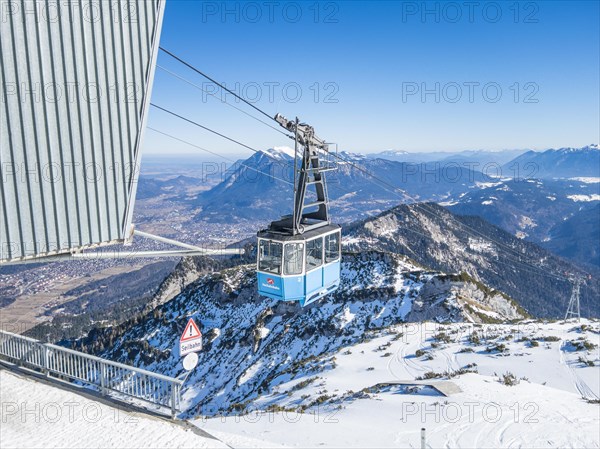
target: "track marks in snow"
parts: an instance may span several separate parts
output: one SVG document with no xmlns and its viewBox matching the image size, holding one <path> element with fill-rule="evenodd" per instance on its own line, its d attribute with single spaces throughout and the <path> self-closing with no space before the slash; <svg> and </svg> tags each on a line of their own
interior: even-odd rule
<svg viewBox="0 0 600 449">
<path fill-rule="evenodd" d="M 566 344 L 567 342 L 563 339 L 561 339 L 558 350 L 559 350 L 559 355 L 560 363 L 566 366 L 569 371 L 575 387 L 582 397 L 586 399 L 600 399 L 598 396 L 578 374 L 576 370 L 572 365 L 577 362 L 571 360 L 567 360 L 565 356 L 566 352 Z"/>
</svg>

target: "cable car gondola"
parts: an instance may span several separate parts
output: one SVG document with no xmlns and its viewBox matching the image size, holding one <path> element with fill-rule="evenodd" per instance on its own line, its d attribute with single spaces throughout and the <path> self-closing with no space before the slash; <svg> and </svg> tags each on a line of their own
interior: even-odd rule
<svg viewBox="0 0 600 449">
<path fill-rule="evenodd" d="M 296 157 L 294 163 L 294 204 L 293 213 L 271 223 L 268 228 L 257 233 L 257 280 L 259 293 L 270 298 L 286 301 L 298 301 L 303 306 L 311 303 L 336 290 L 340 283 L 341 226 L 331 223 L 329 218 L 327 191 L 324 172 L 331 168 L 320 165 L 319 152 L 328 153 L 328 144 L 316 136 L 312 127 L 306 124 L 290 121 L 278 114 L 274 119 L 295 136 L 295 154 L 298 155 L 298 144 L 303 147 L 302 161 L 298 171 Z M 314 186 L 315 201 L 307 203 L 307 189 Z"/>
</svg>

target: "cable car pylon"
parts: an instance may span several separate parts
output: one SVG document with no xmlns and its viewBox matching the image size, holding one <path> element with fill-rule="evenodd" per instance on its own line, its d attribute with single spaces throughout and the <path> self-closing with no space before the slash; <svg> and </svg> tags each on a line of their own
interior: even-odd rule
<svg viewBox="0 0 600 449">
<path fill-rule="evenodd" d="M 329 155 L 328 143 L 316 135 L 313 127 L 298 120 L 290 121 L 278 113 L 274 119 L 285 129 L 292 132 L 295 143 L 294 174 L 294 193 L 292 213 L 272 222 L 268 228 L 258 232 L 257 271 L 258 290 L 261 295 L 284 301 L 297 301 L 303 306 L 315 301 L 338 289 L 340 278 L 341 227 L 330 221 L 327 188 L 324 173 L 332 168 L 321 164 L 319 153 Z M 308 202 L 308 187 L 314 187 L 315 199 Z M 302 158 L 298 169 L 298 146 L 302 147 Z"/>
<path fill-rule="evenodd" d="M 565 316 L 565 321 L 571 318 L 575 318 L 578 322 L 581 320 L 580 305 L 580 285 L 585 282 L 581 277 L 575 276 L 570 276 L 569 279 L 572 285 L 572 291 L 567 310 Z"/>
</svg>

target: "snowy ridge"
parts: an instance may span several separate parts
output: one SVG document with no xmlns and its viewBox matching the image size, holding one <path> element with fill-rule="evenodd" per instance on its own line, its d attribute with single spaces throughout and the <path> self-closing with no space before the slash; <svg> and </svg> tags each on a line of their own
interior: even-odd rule
<svg viewBox="0 0 600 449">
<path fill-rule="evenodd" d="M 511 172 L 504 169 L 510 170 L 510 166 L 519 167 L 523 171 L 519 174 L 526 177 L 545 178 L 549 179 L 556 178 L 591 177 L 600 177 L 600 152 L 596 143 L 579 148 L 573 148 L 569 147 L 556 149 L 551 149 L 541 152 L 537 152 L 531 151 L 527 152 L 504 165 L 503 169 L 506 174 Z M 532 171 L 526 173 L 528 166 Z"/>
<path fill-rule="evenodd" d="M 370 339 L 375 331 L 407 321 L 426 319 L 442 322 L 483 321 L 499 321 L 522 318 L 518 308 L 511 300 L 468 279 L 423 269 L 404 257 L 388 254 L 369 252 L 344 256 L 341 287 L 335 294 L 311 307 L 302 309 L 289 304 L 257 297 L 253 267 L 237 267 L 201 277 L 182 294 L 160 306 L 143 319 L 137 319 L 117 335 L 108 331 L 91 335 L 85 347 L 111 359 L 134 364 L 153 371 L 174 376 L 182 374 L 177 345 L 183 326 L 190 316 L 203 325 L 204 345 L 199 365 L 186 384 L 182 397 L 188 416 L 229 413 L 241 404 L 260 403 L 264 395 L 281 382 L 299 378 L 300 373 L 317 373 L 335 366 L 333 355 L 340 347 L 356 344 Z M 314 399 L 306 397 L 296 406 L 309 408 Z"/>
<path fill-rule="evenodd" d="M 336 163 L 341 164 L 351 163 L 364 162 L 367 158 L 367 156 L 361 153 L 356 153 L 345 151 L 340 151 L 339 154 L 346 162 L 340 160 L 336 160 Z"/>
<path fill-rule="evenodd" d="M 404 155 L 408 154 L 408 152 L 403 150 L 388 149 L 390 150 L 385 150 L 378 153 L 376 154 L 380 155 L 395 156 Z"/>
</svg>

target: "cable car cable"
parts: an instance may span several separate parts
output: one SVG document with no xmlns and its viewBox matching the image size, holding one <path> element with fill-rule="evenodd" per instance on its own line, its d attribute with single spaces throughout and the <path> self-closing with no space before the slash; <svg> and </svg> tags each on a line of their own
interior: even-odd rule
<svg viewBox="0 0 600 449">
<path fill-rule="evenodd" d="M 259 108 L 214 79 L 200 70 L 196 67 L 171 52 L 163 47 L 159 47 L 159 49 L 174 59 L 212 82 L 222 89 L 226 91 L 253 108 L 276 123 L 279 124 L 272 115 Z M 186 79 L 168 70 L 157 64 L 158 67 L 165 71 L 195 87 L 205 92 L 205 90 Z M 294 136 L 281 131 L 281 130 L 268 124 L 263 121 L 259 120 L 262 123 L 278 131 L 293 140 Z M 257 118 L 236 107 L 225 100 L 225 102 L 239 111 L 258 120 Z M 324 151 L 319 149 L 319 153 Z"/>
<path fill-rule="evenodd" d="M 196 122 L 167 109 L 153 103 L 150 103 L 150 105 L 164 112 L 174 116 L 182 120 L 199 127 L 223 138 L 237 144 L 254 152 L 258 153 L 258 150 L 238 141 L 208 127 L 202 125 Z"/>
<path fill-rule="evenodd" d="M 396 187 L 384 180 L 374 175 L 367 170 L 344 158 L 336 154 L 330 153 L 334 156 L 383 184 L 391 189 L 391 193 L 398 195 L 401 199 L 406 200 L 406 196 L 414 201 L 414 207 L 419 209 L 425 213 L 435 216 L 441 219 L 447 219 L 433 211 L 428 210 L 416 201 L 417 200 L 405 191 Z M 200 124 L 196 122 L 155 104 L 151 102 L 151 105 L 182 120 L 206 130 L 237 144 L 254 152 L 260 151 L 245 144 Z M 519 257 L 522 257 L 515 250 L 501 243 L 494 239 L 484 235 L 467 225 L 457 220 L 456 223 L 467 231 L 471 231 L 471 234 L 475 233 L 479 236 L 490 240 L 500 246 L 508 249 Z M 519 260 L 505 256 L 506 257 L 522 266 L 528 266 L 535 269 L 538 273 L 548 277 L 552 277 L 556 279 L 569 280 L 563 276 L 553 275 L 530 263 L 525 261 Z M 405 197 L 401 197 L 398 193 L 398 190 L 404 193 Z M 274 158 L 267 154 L 268 157 Z"/>
<path fill-rule="evenodd" d="M 207 149 L 172 135 L 149 126 L 146 128 L 155 132 L 180 142 L 209 153 L 235 163 L 239 162 L 233 159 Z M 255 168 L 244 163 L 238 163 L 242 166 L 246 168 L 274 179 L 288 184 L 293 186 L 293 183 L 287 180 L 275 176 L 270 173 L 259 170 Z"/>
<path fill-rule="evenodd" d="M 260 113 L 264 115 L 270 119 L 274 121 L 273 117 L 256 106 L 212 78 L 192 65 L 174 54 L 168 50 L 161 46 L 160 45 L 159 49 L 171 57 L 189 68 L 220 87 L 221 88 L 234 96 L 253 108 Z"/>
<path fill-rule="evenodd" d="M 416 198 L 413 197 L 404 190 L 395 186 L 373 174 L 366 169 L 361 167 L 337 154 L 333 153 L 327 153 L 340 160 L 347 163 L 358 170 L 387 187 L 391 192 L 405 201 L 407 197 L 414 201 L 415 206 L 424 212 L 438 217 L 444 219 L 444 218 L 432 211 L 428 211 L 421 206 Z M 275 121 L 274 117 L 265 112 L 212 78 L 189 63 L 185 61 L 163 47 L 158 48 L 176 60 L 220 87 L 256 110 L 271 120 Z M 230 138 L 179 115 L 153 104 L 152 105 L 181 119 L 189 122 L 251 150 L 256 152 L 257 150 Z M 520 257 L 521 255 L 513 249 L 502 243 L 494 239 L 484 235 L 462 222 L 458 222 L 460 226 L 471 231 L 479 236 L 491 240 L 499 246 L 507 249 Z M 537 270 L 544 275 L 549 276 L 549 274 L 533 264 L 525 262 L 528 265 Z M 555 276 L 556 279 L 567 279 L 562 276 Z M 399 196 L 398 191 L 402 192 L 405 197 Z M 519 261 L 522 265 L 524 262 Z"/>
<path fill-rule="evenodd" d="M 171 71 L 157 63 L 157 67 L 172 76 L 176 78 L 217 99 L 223 103 L 235 109 L 253 119 L 259 122 L 283 135 L 287 137 L 294 138 L 290 134 L 286 133 L 279 128 L 274 126 L 234 105 L 230 103 L 225 99 L 218 97 L 214 92 L 210 92 L 204 89 L 191 81 L 176 73 Z"/>
</svg>

